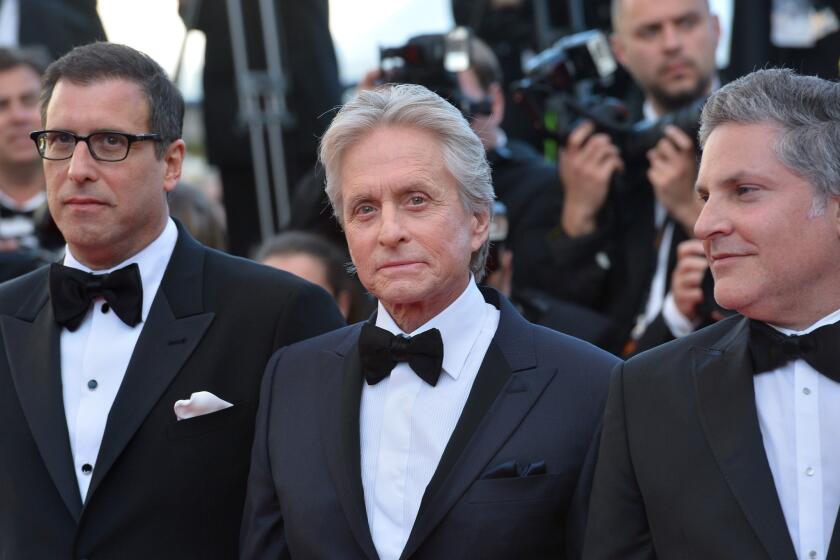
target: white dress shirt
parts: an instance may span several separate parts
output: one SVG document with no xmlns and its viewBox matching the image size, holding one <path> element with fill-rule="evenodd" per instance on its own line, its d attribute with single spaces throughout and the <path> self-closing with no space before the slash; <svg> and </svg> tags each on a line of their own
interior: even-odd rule
<svg viewBox="0 0 840 560">
<path fill-rule="evenodd" d="M 64 405 L 75 471 L 81 496 L 85 499 L 96 462 L 109 413 L 123 379 L 125 372 L 175 246 L 178 234 L 174 223 L 170 218 L 165 228 L 158 238 L 133 257 L 108 270 L 94 271 L 78 262 L 67 248 L 63 265 L 88 272 L 105 273 L 135 263 L 139 266 L 143 290 L 142 322 L 134 327 L 127 326 L 112 310 L 103 310 L 104 299 L 98 297 L 76 331 L 62 329 L 60 339 L 61 374 Z"/>
<path fill-rule="evenodd" d="M 360 408 L 361 470 L 367 516 L 372 538 L 381 560 L 396 560 L 403 551 L 416 518 L 424 492 L 434 473 L 463 409 L 481 364 L 497 328 L 500 315 L 499 310 L 487 303 L 471 278 L 463 294 L 442 312 L 412 333 L 403 333 L 380 302 L 377 316 L 376 325 L 395 334 L 418 334 L 432 328 L 440 329 L 444 348 L 442 371 L 437 385 L 433 387 L 421 380 L 406 363 L 398 363 L 389 376 L 374 386 L 363 384 Z"/>
<path fill-rule="evenodd" d="M 754 387 L 759 423 L 765 449 L 783 512 L 797 556 L 802 560 L 821 560 L 826 557 L 840 503 L 840 384 L 819 373 L 803 360 L 798 359 L 770 372 L 754 376 Z M 840 309 L 802 331 L 773 327 L 787 335 L 808 333 L 822 326 L 840 321 Z"/>
</svg>

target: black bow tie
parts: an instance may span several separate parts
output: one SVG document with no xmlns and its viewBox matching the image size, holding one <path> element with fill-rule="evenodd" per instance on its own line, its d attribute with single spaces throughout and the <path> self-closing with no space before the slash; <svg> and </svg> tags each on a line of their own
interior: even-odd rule
<svg viewBox="0 0 840 560">
<path fill-rule="evenodd" d="M 32 219 L 34 216 L 34 210 L 22 210 L 14 208 L 10 208 L 0 204 L 0 218 L 7 219 L 17 217 L 22 217 L 28 219 Z"/>
<path fill-rule="evenodd" d="M 823 326 L 805 335 L 786 335 L 759 321 L 750 320 L 750 333 L 749 346 L 756 374 L 774 370 L 793 360 L 802 359 L 819 372 L 835 381 L 840 382 L 840 323 Z"/>
<path fill-rule="evenodd" d="M 75 331 L 83 320 L 93 300 L 98 297 L 102 297 L 124 323 L 133 327 L 142 321 L 142 284 L 138 264 L 133 264 L 106 274 L 96 275 L 54 263 L 49 270 L 49 288 L 56 322 L 71 331 Z"/>
<path fill-rule="evenodd" d="M 388 331 L 366 322 L 362 327 L 359 340 L 359 352 L 363 371 L 368 385 L 374 385 L 389 375 L 398 362 L 406 362 L 419 377 L 432 386 L 436 385 L 441 371 L 443 355 L 443 346 L 440 332 L 436 329 L 431 329 L 413 337 L 394 335 Z"/>
</svg>

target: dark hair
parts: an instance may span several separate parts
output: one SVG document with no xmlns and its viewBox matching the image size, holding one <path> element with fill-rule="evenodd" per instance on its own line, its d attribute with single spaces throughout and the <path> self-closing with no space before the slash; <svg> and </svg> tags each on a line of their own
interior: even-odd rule
<svg viewBox="0 0 840 560">
<path fill-rule="evenodd" d="M 43 49 L 37 48 L 20 48 L 0 47 L 0 73 L 20 66 L 25 66 L 33 70 L 39 77 L 43 74 L 49 62 L 48 54 Z"/>
<path fill-rule="evenodd" d="M 296 254 L 306 254 L 319 260 L 324 266 L 326 273 L 327 281 L 331 287 L 335 296 L 347 287 L 350 277 L 346 268 L 347 260 L 340 249 L 327 240 L 316 234 L 304 231 L 286 231 L 268 239 L 259 246 L 254 255 L 254 259 L 261 262 L 273 256 Z"/>
<path fill-rule="evenodd" d="M 75 84 L 85 86 L 97 82 L 116 79 L 126 80 L 137 83 L 147 100 L 149 113 L 149 132 L 158 134 L 162 141 L 156 144 L 156 156 L 161 159 L 171 141 L 181 138 L 184 113 L 184 102 L 180 93 L 161 67 L 147 55 L 125 45 L 103 42 L 97 42 L 75 48 L 54 62 L 47 68 L 43 78 L 41 101 L 41 112 L 42 122 L 46 127 L 46 114 L 56 84 L 63 79 Z"/>
</svg>

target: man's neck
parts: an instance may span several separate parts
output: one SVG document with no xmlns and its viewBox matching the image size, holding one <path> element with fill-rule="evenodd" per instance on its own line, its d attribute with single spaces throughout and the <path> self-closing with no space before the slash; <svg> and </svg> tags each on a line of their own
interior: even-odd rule
<svg viewBox="0 0 840 560">
<path fill-rule="evenodd" d="M 412 333 L 448 308 L 464 291 L 473 277 L 469 275 L 464 283 L 458 288 L 427 301 L 427 300 L 406 304 L 399 304 L 389 305 L 382 301 L 383 306 L 399 328 L 405 333 Z"/>
<path fill-rule="evenodd" d="M 0 187 L 7 196 L 19 204 L 24 204 L 44 189 L 44 181 L 41 163 L 36 161 L 34 165 L 18 166 L 7 168 L 0 167 Z"/>
</svg>

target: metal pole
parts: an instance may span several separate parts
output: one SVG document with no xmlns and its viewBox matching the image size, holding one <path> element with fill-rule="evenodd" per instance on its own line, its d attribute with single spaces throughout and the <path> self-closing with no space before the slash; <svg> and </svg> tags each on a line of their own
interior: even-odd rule
<svg viewBox="0 0 840 560">
<path fill-rule="evenodd" d="M 265 118 L 262 112 L 260 94 L 261 84 L 256 72 L 251 71 L 248 66 L 247 47 L 245 37 L 245 29 L 241 6 L 238 0 L 227 0 L 227 7 L 231 39 L 231 43 L 239 101 L 240 116 L 248 125 L 251 145 L 261 234 L 263 239 L 268 238 L 276 231 L 270 189 L 270 181 L 263 130 Z M 236 185 L 228 185 L 224 188 L 244 188 Z M 282 169 L 282 180 L 285 184 L 285 169 Z"/>
<path fill-rule="evenodd" d="M 279 30 L 277 26 L 278 19 L 273 0 L 260 0 L 260 10 L 267 67 L 267 79 L 265 97 L 267 116 L 266 123 L 269 145 L 269 156 L 273 173 L 275 199 L 279 229 L 283 229 L 290 223 L 290 204 L 284 157 L 282 133 L 282 124 L 288 113 L 285 101 L 286 85 L 282 68 L 281 46 L 278 36 Z"/>
</svg>

